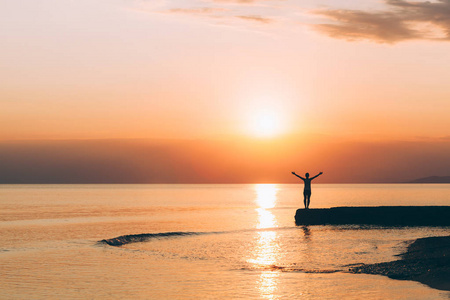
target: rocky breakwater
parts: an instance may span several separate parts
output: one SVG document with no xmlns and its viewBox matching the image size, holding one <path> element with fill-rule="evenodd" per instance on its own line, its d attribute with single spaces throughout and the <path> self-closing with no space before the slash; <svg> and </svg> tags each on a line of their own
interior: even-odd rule
<svg viewBox="0 0 450 300">
<path fill-rule="evenodd" d="M 346 224 L 365 225 L 394 226 L 450 226 L 450 206 L 381 206 L 379 207 L 336 207 L 325 209 L 297 209 L 295 217 L 295 221 L 297 225 L 342 225 Z"/>
</svg>

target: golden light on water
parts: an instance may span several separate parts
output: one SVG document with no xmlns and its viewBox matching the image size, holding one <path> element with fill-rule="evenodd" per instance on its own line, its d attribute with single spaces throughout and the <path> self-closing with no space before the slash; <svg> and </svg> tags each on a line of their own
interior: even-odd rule
<svg viewBox="0 0 450 300">
<path fill-rule="evenodd" d="M 262 270 L 257 286 L 260 292 L 262 298 L 270 299 L 274 298 L 274 293 L 277 288 L 277 278 L 280 272 L 271 270 L 272 266 L 276 266 L 279 260 L 280 252 L 280 247 L 278 240 L 277 231 L 266 231 L 258 232 L 258 240 L 253 250 L 252 257 L 248 262 L 255 265 L 257 268 L 270 269 L 268 270 Z M 278 226 L 274 215 L 270 210 L 270 208 L 274 208 L 276 204 L 278 187 L 274 184 L 259 184 L 255 186 L 256 196 L 256 202 L 259 207 L 256 210 L 258 214 L 258 223 L 257 228 L 274 228 Z"/>
<path fill-rule="evenodd" d="M 259 184 L 255 185 L 255 187 L 256 192 L 257 196 L 256 201 L 258 206 L 263 209 L 266 209 L 275 207 L 278 188 L 276 184 Z"/>
<path fill-rule="evenodd" d="M 255 210 L 258 212 L 258 218 L 259 224 L 258 222 L 257 228 L 270 228 L 277 227 L 276 221 L 274 216 L 271 212 L 267 210 L 262 208 L 259 208 Z"/>
<path fill-rule="evenodd" d="M 261 297 L 267 299 L 274 299 L 276 298 L 274 294 L 277 288 L 277 282 L 279 274 L 278 272 L 272 271 L 266 271 L 261 274 L 258 284 L 259 284 L 259 288 Z"/>
<path fill-rule="evenodd" d="M 268 209 L 275 207 L 278 188 L 275 184 L 259 184 L 255 186 L 257 198 L 256 196 L 256 202 L 259 207 L 256 210 L 258 214 L 258 221 L 257 228 L 273 228 L 278 226 L 274 214 Z M 262 231 L 258 233 L 259 235 L 258 242 L 254 252 L 256 257 L 252 262 L 263 265 L 267 265 L 274 264 L 276 261 L 275 257 L 278 249 L 278 245 L 276 241 L 277 235 L 276 231 Z"/>
<path fill-rule="evenodd" d="M 254 258 L 247 261 L 257 266 L 255 267 L 270 267 L 276 264 L 279 252 L 279 246 L 277 242 L 277 234 L 273 231 L 269 231 L 265 232 L 260 232 L 259 235 L 257 245 L 253 250 L 253 254 Z"/>
</svg>

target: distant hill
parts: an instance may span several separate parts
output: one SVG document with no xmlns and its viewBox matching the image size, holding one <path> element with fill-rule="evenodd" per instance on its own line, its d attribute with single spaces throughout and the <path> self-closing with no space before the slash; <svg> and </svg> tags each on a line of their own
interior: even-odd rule
<svg viewBox="0 0 450 300">
<path fill-rule="evenodd" d="M 409 183 L 450 183 L 450 176 L 431 176 L 429 177 L 421 178 L 408 182 Z"/>
</svg>

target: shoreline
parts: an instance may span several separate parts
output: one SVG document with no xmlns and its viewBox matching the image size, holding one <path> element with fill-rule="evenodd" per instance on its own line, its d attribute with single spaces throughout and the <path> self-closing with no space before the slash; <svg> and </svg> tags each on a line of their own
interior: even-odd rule
<svg viewBox="0 0 450 300">
<path fill-rule="evenodd" d="M 450 236 L 445 236 L 441 237 L 436 237 L 420 238 L 416 240 L 408 246 L 406 252 L 399 255 L 402 258 L 399 260 L 374 264 L 365 264 L 361 266 L 353 267 L 348 270 L 350 273 L 359 274 L 383 275 L 392 279 L 403 280 L 409 280 L 416 281 L 438 290 L 450 291 Z"/>
</svg>

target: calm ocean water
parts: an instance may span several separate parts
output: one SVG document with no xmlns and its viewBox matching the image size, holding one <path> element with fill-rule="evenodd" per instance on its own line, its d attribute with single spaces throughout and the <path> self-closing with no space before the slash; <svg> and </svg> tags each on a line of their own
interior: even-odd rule
<svg viewBox="0 0 450 300">
<path fill-rule="evenodd" d="M 382 276 L 341 273 L 350 264 L 383 262 L 397 259 L 395 255 L 401 253 L 412 240 L 422 237 L 450 235 L 450 228 L 393 228 L 350 226 L 294 226 L 294 211 L 302 205 L 302 187 L 298 185 L 0 185 L 0 299 L 100 299 L 104 298 L 147 299 L 284 299 L 450 299 L 450 292 L 438 291 L 416 282 L 392 280 Z M 315 184 L 311 200 L 311 209 L 338 206 L 421 205 L 450 205 L 450 185 L 385 185 Z M 99 240 L 132 234 L 179 232 L 190 234 L 171 234 L 117 247 L 101 244 Z"/>
</svg>

